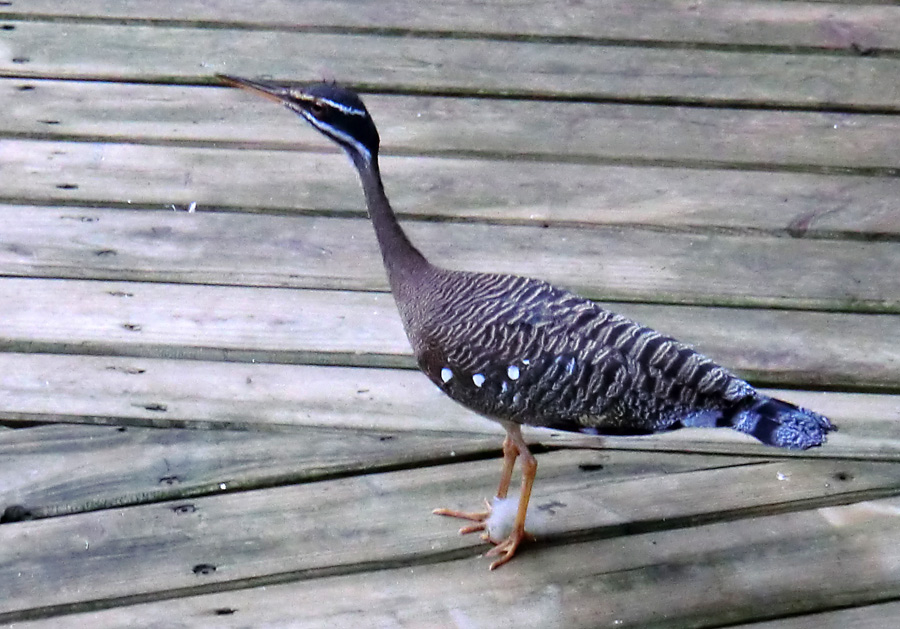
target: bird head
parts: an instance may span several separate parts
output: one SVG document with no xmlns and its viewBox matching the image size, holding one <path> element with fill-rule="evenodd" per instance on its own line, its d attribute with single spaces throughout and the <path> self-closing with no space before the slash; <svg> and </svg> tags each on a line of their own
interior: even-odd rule
<svg viewBox="0 0 900 629">
<path fill-rule="evenodd" d="M 250 91 L 280 103 L 301 116 L 316 129 L 342 147 L 355 162 L 360 159 L 369 164 L 376 158 L 379 146 L 379 137 L 376 127 L 360 97 L 352 91 L 332 83 L 317 83 L 306 86 L 295 86 L 260 80 L 252 80 L 230 75 L 219 74 L 218 78 L 227 84 Z"/>
</svg>

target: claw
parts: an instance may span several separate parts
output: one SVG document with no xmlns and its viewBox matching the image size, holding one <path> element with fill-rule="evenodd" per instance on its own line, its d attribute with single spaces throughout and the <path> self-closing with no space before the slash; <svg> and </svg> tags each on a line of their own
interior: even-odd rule
<svg viewBox="0 0 900 629">
<path fill-rule="evenodd" d="M 502 422 L 508 434 L 503 444 L 504 456 L 500 482 L 497 493 L 497 500 L 506 499 L 514 463 L 518 457 L 522 456 L 522 490 L 519 497 L 515 521 L 510 535 L 499 543 L 491 539 L 487 526 L 493 509 L 491 503 L 485 500 L 486 512 L 465 512 L 441 508 L 433 510 L 433 514 L 464 519 L 474 523 L 460 529 L 459 534 L 467 534 L 483 530 L 482 540 L 497 544 L 485 556 L 501 556 L 489 566 L 492 571 L 512 559 L 522 541 L 535 539 L 532 535 L 525 532 L 525 523 L 528 504 L 537 467 L 537 462 L 523 439 L 519 425 L 512 422 Z"/>
<path fill-rule="evenodd" d="M 515 554 L 520 544 L 524 541 L 534 541 L 535 537 L 531 534 L 524 531 L 513 531 L 507 538 L 499 543 L 485 554 L 486 557 L 501 556 L 490 565 L 489 569 L 494 570 L 511 560 Z"/>
</svg>

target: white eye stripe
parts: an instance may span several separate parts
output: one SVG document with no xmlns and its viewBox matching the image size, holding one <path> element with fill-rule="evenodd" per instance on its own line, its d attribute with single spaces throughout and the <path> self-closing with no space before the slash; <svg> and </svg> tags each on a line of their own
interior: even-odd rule
<svg viewBox="0 0 900 629">
<path fill-rule="evenodd" d="M 330 126 L 326 125 L 311 114 L 301 109 L 297 111 L 308 121 L 314 126 L 328 136 L 333 138 L 344 146 L 350 145 L 369 163 L 371 163 L 372 157 L 370 151 L 362 144 L 352 137 Z"/>
<path fill-rule="evenodd" d="M 328 104 L 334 108 L 342 112 L 350 115 L 361 116 L 365 116 L 366 112 L 362 110 L 355 108 L 349 106 L 329 99 L 324 98 L 320 98 L 319 101 L 323 102 Z"/>
<path fill-rule="evenodd" d="M 346 114 L 363 117 L 367 115 L 366 111 L 323 97 L 316 97 L 300 92 L 293 92 L 291 95 L 297 100 L 319 104 L 323 103 Z"/>
</svg>

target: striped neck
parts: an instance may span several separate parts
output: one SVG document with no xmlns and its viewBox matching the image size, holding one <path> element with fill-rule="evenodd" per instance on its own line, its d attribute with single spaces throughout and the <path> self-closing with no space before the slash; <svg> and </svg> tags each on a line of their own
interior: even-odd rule
<svg viewBox="0 0 900 629">
<path fill-rule="evenodd" d="M 377 160 L 377 155 L 372 155 L 369 160 L 349 151 L 352 160 L 357 168 L 363 187 L 369 216 L 373 224 L 392 291 L 396 295 L 407 292 L 402 288 L 409 287 L 431 266 L 423 255 L 413 246 L 400 226 L 384 191 Z"/>
</svg>

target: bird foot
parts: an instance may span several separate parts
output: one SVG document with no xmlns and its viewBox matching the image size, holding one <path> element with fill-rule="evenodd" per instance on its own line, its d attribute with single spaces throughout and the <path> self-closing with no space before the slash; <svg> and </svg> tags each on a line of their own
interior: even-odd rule
<svg viewBox="0 0 900 629">
<path fill-rule="evenodd" d="M 514 530 L 506 539 L 496 544 L 494 548 L 485 553 L 486 557 L 500 556 L 499 558 L 490 564 L 489 570 L 494 570 L 511 560 L 515 554 L 520 544 L 524 541 L 535 541 L 535 537 L 531 534 L 523 530 Z"/>
<path fill-rule="evenodd" d="M 489 537 L 486 531 L 487 522 L 492 512 L 492 507 L 490 502 L 485 499 L 486 510 L 479 512 L 467 512 L 441 508 L 433 509 L 432 514 L 463 519 L 472 521 L 474 524 L 462 527 L 459 531 L 460 535 L 468 534 L 479 531 L 485 531 L 482 536 L 485 541 L 489 541 Z"/>
<path fill-rule="evenodd" d="M 520 544 L 524 541 L 535 541 L 535 536 L 523 529 L 519 530 L 514 529 L 506 538 L 499 541 L 494 540 L 490 535 L 488 527 L 493 508 L 490 501 L 485 500 L 486 510 L 478 512 L 466 512 L 441 508 L 433 510 L 432 514 L 471 520 L 473 524 L 462 527 L 458 533 L 462 535 L 482 531 L 481 539 L 496 545 L 483 556 L 491 557 L 500 556 L 490 566 L 490 571 L 498 568 L 513 558 Z"/>
</svg>

